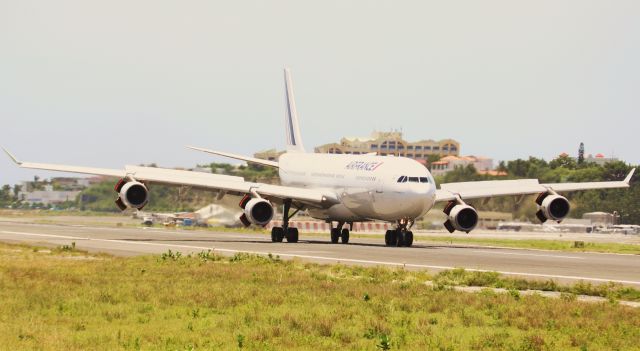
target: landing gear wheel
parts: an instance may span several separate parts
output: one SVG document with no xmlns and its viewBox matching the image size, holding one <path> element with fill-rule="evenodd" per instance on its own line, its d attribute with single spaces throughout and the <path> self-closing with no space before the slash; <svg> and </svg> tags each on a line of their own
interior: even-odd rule
<svg viewBox="0 0 640 351">
<path fill-rule="evenodd" d="M 338 243 L 340 237 L 340 233 L 341 234 L 339 229 L 334 228 L 332 229 L 331 230 L 331 242 L 334 244 Z"/>
<path fill-rule="evenodd" d="M 287 242 L 294 243 L 298 242 L 299 234 L 298 229 L 296 228 L 288 228 L 286 235 Z"/>
<path fill-rule="evenodd" d="M 387 230 L 385 234 L 385 245 L 388 246 L 395 246 L 395 240 L 397 240 L 395 237 L 395 232 L 392 230 Z"/>
<path fill-rule="evenodd" d="M 273 227 L 271 233 L 271 238 L 272 242 L 282 242 L 284 237 L 284 231 L 282 227 Z"/>
<path fill-rule="evenodd" d="M 406 232 L 402 230 L 397 230 L 396 233 L 397 240 L 396 245 L 397 247 L 401 247 L 404 246 L 406 234 Z"/>
<path fill-rule="evenodd" d="M 409 247 L 411 247 L 412 246 L 414 237 L 412 232 L 411 231 L 407 231 L 405 234 L 404 242 L 404 246 Z"/>
<path fill-rule="evenodd" d="M 349 230 L 350 229 L 342 229 L 341 234 L 341 239 L 343 244 L 348 244 L 350 235 Z"/>
</svg>

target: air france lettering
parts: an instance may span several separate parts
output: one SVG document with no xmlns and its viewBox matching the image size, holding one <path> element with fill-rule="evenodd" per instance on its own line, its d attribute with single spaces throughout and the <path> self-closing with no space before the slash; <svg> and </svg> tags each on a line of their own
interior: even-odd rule
<svg viewBox="0 0 640 351">
<path fill-rule="evenodd" d="M 346 167 L 346 169 L 351 170 L 373 171 L 383 164 L 383 162 L 371 162 L 355 161 L 351 161 Z"/>
</svg>

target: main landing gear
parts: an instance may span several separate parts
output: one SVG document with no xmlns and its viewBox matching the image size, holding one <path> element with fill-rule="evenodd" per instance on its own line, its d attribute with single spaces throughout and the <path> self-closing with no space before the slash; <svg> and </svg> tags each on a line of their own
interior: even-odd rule
<svg viewBox="0 0 640 351">
<path fill-rule="evenodd" d="M 409 230 L 414 224 L 413 220 L 402 219 L 398 221 L 398 225 L 397 229 L 393 230 L 387 230 L 385 236 L 385 242 L 386 246 L 408 247 L 412 247 L 414 237 L 412 231 Z"/>
<path fill-rule="evenodd" d="M 334 244 L 338 243 L 341 238 L 343 244 L 348 244 L 349 240 L 350 232 L 350 230 L 346 228 L 343 229 L 345 222 L 338 222 L 338 224 L 336 228 L 332 228 L 331 231 L 331 242 Z M 352 229 L 353 225 L 353 223 L 349 223 L 350 228 Z"/>
<path fill-rule="evenodd" d="M 272 242 L 283 242 L 284 238 L 286 238 L 287 242 L 294 243 L 298 242 L 299 236 L 299 232 L 297 228 L 289 228 L 289 220 L 299 212 L 299 208 L 290 215 L 289 212 L 291 208 L 291 199 L 284 200 L 283 223 L 283 227 L 273 227 L 271 233 L 271 238 Z"/>
</svg>

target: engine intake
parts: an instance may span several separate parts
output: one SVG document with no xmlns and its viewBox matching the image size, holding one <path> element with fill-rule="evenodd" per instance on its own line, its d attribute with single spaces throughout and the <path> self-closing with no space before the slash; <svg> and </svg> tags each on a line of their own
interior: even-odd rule
<svg viewBox="0 0 640 351">
<path fill-rule="evenodd" d="M 570 208 L 570 203 L 565 197 L 555 194 L 544 193 L 539 195 L 535 202 L 538 204 L 538 210 L 536 214 L 537 218 L 543 223 L 549 220 L 560 222 L 569 214 Z"/>
<path fill-rule="evenodd" d="M 479 217 L 477 211 L 472 207 L 466 204 L 456 204 L 456 202 L 452 201 L 446 207 L 444 211 L 448 218 L 444 225 L 447 230 L 452 233 L 456 230 L 468 233 L 476 227 Z"/>
<path fill-rule="evenodd" d="M 115 204 L 122 210 L 129 208 L 135 208 L 139 210 L 143 208 L 148 202 L 149 196 L 149 192 L 146 186 L 142 183 L 136 181 L 124 182 L 122 179 L 116 186 L 115 190 L 120 194 Z"/>
<path fill-rule="evenodd" d="M 241 202 L 241 208 L 244 204 L 244 212 L 240 219 L 245 226 L 249 226 L 250 224 L 254 224 L 260 226 L 264 226 L 268 224 L 272 219 L 274 215 L 274 210 L 272 204 L 268 201 L 264 199 L 260 198 L 253 198 L 249 200 Z"/>
</svg>

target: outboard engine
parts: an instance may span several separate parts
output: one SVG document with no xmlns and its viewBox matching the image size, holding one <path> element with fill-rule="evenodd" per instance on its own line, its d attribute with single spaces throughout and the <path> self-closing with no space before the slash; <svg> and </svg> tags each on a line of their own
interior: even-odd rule
<svg viewBox="0 0 640 351">
<path fill-rule="evenodd" d="M 536 202 L 538 206 L 538 210 L 535 216 L 543 223 L 549 220 L 560 222 L 569 214 L 570 208 L 570 202 L 564 197 L 556 194 L 542 193 L 537 197 Z"/>
<path fill-rule="evenodd" d="M 149 192 L 147 188 L 143 183 L 136 181 L 132 181 L 126 182 L 123 178 L 116 184 L 115 191 L 119 193 L 119 197 L 116 201 L 116 205 L 123 211 L 128 208 L 134 208 L 140 210 L 148 203 L 149 197 Z"/>
<path fill-rule="evenodd" d="M 274 215 L 274 210 L 272 204 L 267 200 L 260 198 L 252 198 L 247 195 L 240 201 L 240 207 L 243 208 L 244 212 L 240 218 L 240 221 L 246 226 L 253 224 L 260 226 L 265 226 L 271 221 Z"/>
<path fill-rule="evenodd" d="M 477 211 L 469 205 L 463 203 L 459 205 L 456 201 L 452 201 L 445 207 L 444 212 L 448 217 L 447 221 L 444 224 L 445 227 L 451 234 L 456 230 L 468 233 L 476 227 L 479 217 Z"/>
</svg>

